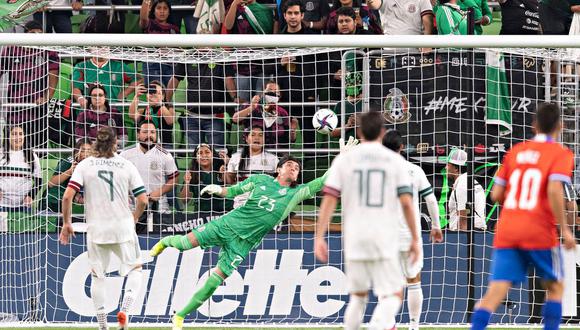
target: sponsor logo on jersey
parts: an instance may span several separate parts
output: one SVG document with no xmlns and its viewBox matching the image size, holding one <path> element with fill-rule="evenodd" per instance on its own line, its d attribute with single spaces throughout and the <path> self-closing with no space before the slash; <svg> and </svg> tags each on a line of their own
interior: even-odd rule
<svg viewBox="0 0 580 330">
<path fill-rule="evenodd" d="M 404 123 L 408 122 L 411 116 L 409 112 L 409 102 L 407 97 L 400 89 L 396 88 L 391 88 L 386 98 L 383 105 L 383 113 L 386 120 L 390 123 Z"/>
</svg>

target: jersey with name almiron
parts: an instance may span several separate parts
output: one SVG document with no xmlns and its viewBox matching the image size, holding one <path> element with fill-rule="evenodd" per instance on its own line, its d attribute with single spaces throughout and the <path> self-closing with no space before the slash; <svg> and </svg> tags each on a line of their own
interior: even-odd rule
<svg viewBox="0 0 580 330">
<path fill-rule="evenodd" d="M 133 239 L 135 232 L 135 225 L 132 212 L 129 206 L 129 194 L 136 196 L 146 192 L 142 179 L 134 165 L 128 160 L 116 155 L 110 158 L 102 158 L 90 157 L 80 162 L 75 169 L 68 185 L 77 192 L 83 189 L 84 193 L 86 221 L 88 225 L 88 239 L 92 242 L 99 244 L 121 243 Z"/>
<path fill-rule="evenodd" d="M 495 248 L 548 249 L 559 245 L 557 226 L 548 198 L 548 185 L 550 181 L 571 182 L 570 176 L 573 169 L 574 157 L 572 152 L 560 144 L 553 141 L 544 135 L 538 135 L 532 140 L 517 144 L 506 154 L 501 167 L 495 178 L 495 184 L 505 186 L 505 198 L 498 223 L 494 243 Z"/>
<path fill-rule="evenodd" d="M 340 155 L 334 160 L 328 172 L 328 177 L 325 183 L 324 193 L 341 198 L 343 218 L 343 235 L 345 259 L 352 260 L 377 260 L 398 258 L 399 246 L 399 234 L 400 220 L 403 216 L 399 196 L 403 194 L 412 194 L 407 162 L 401 156 L 377 142 L 362 143 L 348 152 Z"/>
<path fill-rule="evenodd" d="M 228 187 L 227 197 L 230 198 L 250 191 L 250 195 L 244 206 L 234 209 L 223 217 L 227 217 L 225 223 L 241 238 L 255 244 L 259 244 L 265 235 L 289 215 L 292 210 L 301 202 L 306 199 L 314 197 L 322 188 L 326 175 L 305 184 L 298 185 L 294 187 L 282 186 L 273 176 L 257 174 L 251 176 L 245 180 L 233 186 Z"/>
</svg>

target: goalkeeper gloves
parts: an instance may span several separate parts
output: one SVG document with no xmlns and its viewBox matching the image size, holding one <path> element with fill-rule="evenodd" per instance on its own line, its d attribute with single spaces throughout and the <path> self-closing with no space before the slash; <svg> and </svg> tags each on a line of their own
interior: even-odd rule
<svg viewBox="0 0 580 330">
<path fill-rule="evenodd" d="M 213 195 L 220 195 L 222 191 L 222 187 L 218 185 L 212 184 L 210 184 L 201 190 L 200 195 L 206 194 Z"/>
<path fill-rule="evenodd" d="M 346 143 L 345 142 L 343 138 L 341 138 L 339 139 L 340 151 L 340 153 L 343 153 L 348 151 L 358 144 L 360 142 L 352 136 L 351 135 Z"/>
</svg>

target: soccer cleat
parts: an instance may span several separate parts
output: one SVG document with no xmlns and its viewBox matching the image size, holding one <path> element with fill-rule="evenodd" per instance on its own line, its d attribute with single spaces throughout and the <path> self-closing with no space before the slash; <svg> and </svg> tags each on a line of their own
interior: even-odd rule
<svg viewBox="0 0 580 330">
<path fill-rule="evenodd" d="M 150 252 L 150 256 L 154 257 L 157 256 L 163 252 L 166 247 L 161 241 L 159 241 L 151 248 Z"/>
<path fill-rule="evenodd" d="M 172 319 L 172 325 L 173 323 L 172 330 L 182 330 L 183 328 L 184 318 L 176 314 L 175 314 Z"/>
<path fill-rule="evenodd" d="M 126 313 L 122 311 L 121 311 L 117 313 L 118 326 L 118 330 L 127 330 L 128 328 L 128 317 Z"/>
</svg>

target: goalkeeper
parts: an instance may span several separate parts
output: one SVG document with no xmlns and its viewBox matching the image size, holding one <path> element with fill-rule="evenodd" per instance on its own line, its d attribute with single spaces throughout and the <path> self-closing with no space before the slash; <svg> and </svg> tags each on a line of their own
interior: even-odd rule
<svg viewBox="0 0 580 330">
<path fill-rule="evenodd" d="M 184 318 L 190 313 L 200 307 L 247 256 L 252 249 L 259 245 L 266 234 L 288 216 L 295 206 L 304 200 L 314 197 L 322 189 L 327 174 L 306 184 L 297 185 L 297 180 L 301 170 L 299 161 L 291 156 L 284 156 L 277 165 L 277 176 L 274 180 L 271 176 L 260 174 L 251 176 L 242 182 L 229 187 L 223 187 L 216 185 L 209 185 L 200 192 L 231 198 L 247 192 L 252 192 L 245 205 L 236 209 L 213 221 L 196 228 L 189 234 L 170 236 L 164 238 L 154 245 L 150 252 L 151 256 L 158 256 L 166 247 L 173 247 L 181 251 L 189 250 L 199 246 L 204 249 L 214 246 L 221 246 L 217 265 L 202 288 L 197 291 L 186 306 L 173 317 L 173 330 L 182 329 Z M 341 140 L 341 152 L 346 151 L 359 142 L 352 137 L 345 145 Z"/>
</svg>

